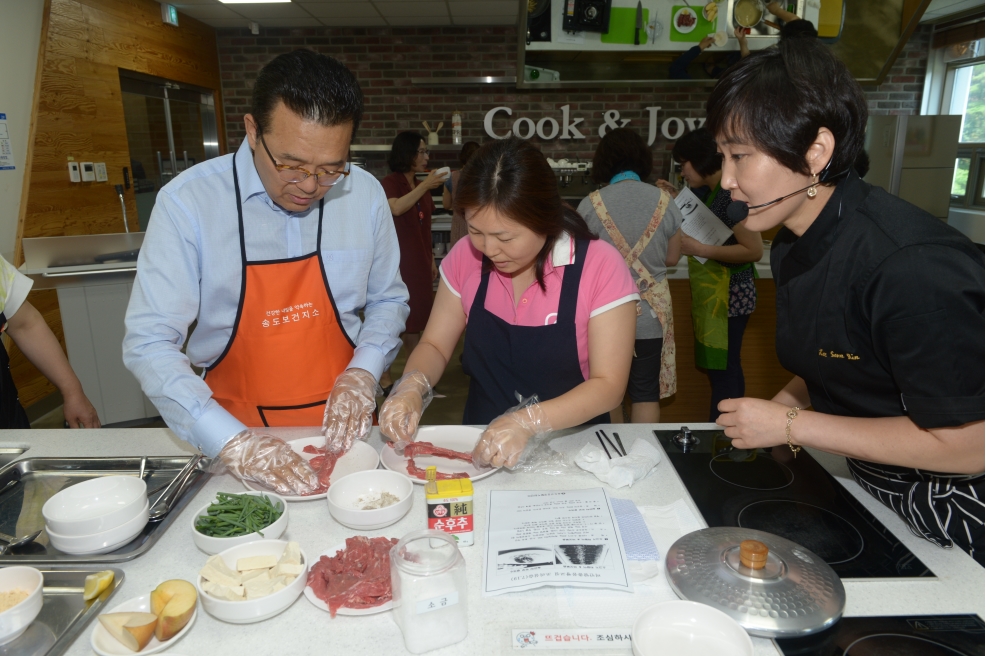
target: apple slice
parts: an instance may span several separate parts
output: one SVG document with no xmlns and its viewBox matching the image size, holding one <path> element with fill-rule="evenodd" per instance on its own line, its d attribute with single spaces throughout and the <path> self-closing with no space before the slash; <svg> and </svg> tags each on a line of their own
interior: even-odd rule
<svg viewBox="0 0 986 656">
<path fill-rule="evenodd" d="M 154 634 L 158 621 L 158 617 L 152 613 L 132 612 L 122 612 L 105 614 L 99 616 L 100 621 L 103 626 L 113 637 L 130 650 L 137 652 L 147 646 Z"/>
<path fill-rule="evenodd" d="M 187 581 L 178 579 L 164 581 L 151 593 L 150 598 L 152 610 L 159 618 L 155 632 L 157 639 L 163 642 L 171 639 L 189 622 L 194 612 L 197 601 L 197 592 L 194 586 Z"/>
</svg>

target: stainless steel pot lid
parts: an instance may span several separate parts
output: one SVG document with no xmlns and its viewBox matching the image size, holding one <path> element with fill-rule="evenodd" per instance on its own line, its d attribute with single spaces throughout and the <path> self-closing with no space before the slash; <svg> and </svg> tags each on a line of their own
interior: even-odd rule
<svg viewBox="0 0 986 656">
<path fill-rule="evenodd" d="M 787 539 L 762 531 L 733 527 L 713 527 L 692 532 L 681 537 L 671 546 L 665 559 L 667 580 L 679 597 L 709 605 L 726 613 L 753 635 L 765 637 L 793 637 L 811 634 L 829 627 L 841 617 L 846 599 L 844 585 L 832 568 L 815 554 Z M 746 567 L 740 561 L 740 543 L 745 540 L 758 540 L 769 548 L 765 566 L 757 570 Z"/>
</svg>

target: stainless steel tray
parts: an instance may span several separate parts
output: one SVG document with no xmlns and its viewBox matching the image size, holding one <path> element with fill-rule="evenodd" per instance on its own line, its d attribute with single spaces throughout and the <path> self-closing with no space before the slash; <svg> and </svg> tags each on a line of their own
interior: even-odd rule
<svg viewBox="0 0 986 656">
<path fill-rule="evenodd" d="M 116 568 L 110 568 L 115 574 L 114 583 L 98 597 L 88 602 L 82 600 L 85 577 L 89 574 L 101 570 L 97 568 L 83 569 L 49 569 L 42 567 L 38 568 L 44 576 L 43 605 L 39 614 L 27 631 L 16 640 L 0 647 L 0 655 L 37 656 L 57 656 L 64 653 L 75 641 L 97 615 L 104 611 L 107 603 L 124 580 L 124 572 Z"/>
<path fill-rule="evenodd" d="M 41 511 L 45 501 L 59 491 L 82 481 L 109 475 L 139 475 L 141 457 L 104 458 L 27 458 L 11 463 L 0 470 L 0 532 L 17 536 L 24 535 L 45 527 Z M 49 544 L 45 532 L 34 542 L 0 556 L 0 565 L 13 565 L 105 563 L 130 561 L 148 551 L 205 483 L 210 476 L 201 470 L 195 470 L 169 513 L 160 521 L 148 523 L 137 538 L 114 552 L 100 555 L 70 555 L 59 551 Z M 151 506 L 167 485 L 190 460 L 188 456 L 147 457 L 144 477 L 147 482 Z M 5 489 L 9 481 L 17 484 Z"/>
</svg>

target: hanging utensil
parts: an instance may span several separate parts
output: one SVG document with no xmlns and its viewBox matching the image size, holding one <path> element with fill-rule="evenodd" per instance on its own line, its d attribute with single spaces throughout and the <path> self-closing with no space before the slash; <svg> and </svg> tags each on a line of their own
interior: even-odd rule
<svg viewBox="0 0 986 656">
<path fill-rule="evenodd" d="M 770 638 L 803 636 L 821 631 L 838 621 L 845 607 L 846 593 L 842 581 L 831 567 L 817 555 L 794 542 L 767 532 L 736 527 L 714 527 L 691 532 L 678 539 L 667 551 L 665 573 L 672 588 L 680 598 L 706 604 L 723 612 L 735 620 L 750 634 Z M 749 540 L 759 541 L 765 549 L 743 549 L 740 544 Z"/>
</svg>

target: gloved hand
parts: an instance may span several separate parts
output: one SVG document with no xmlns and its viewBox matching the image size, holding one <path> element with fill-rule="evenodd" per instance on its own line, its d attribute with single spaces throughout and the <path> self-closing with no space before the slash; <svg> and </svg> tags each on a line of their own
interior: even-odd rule
<svg viewBox="0 0 986 656">
<path fill-rule="evenodd" d="M 496 467 L 504 466 L 511 469 L 522 463 L 530 449 L 526 448 L 533 437 L 543 436 L 551 432 L 552 428 L 536 397 L 531 398 L 492 421 L 483 433 L 472 454 L 475 463 L 480 466 L 490 465 Z"/>
<path fill-rule="evenodd" d="M 254 429 L 246 429 L 233 437 L 221 450 L 215 462 L 229 470 L 233 475 L 242 480 L 255 482 L 272 489 L 283 495 L 302 495 L 312 492 L 318 485 L 317 476 L 303 457 L 293 451 L 291 447 L 282 440 Z"/>
<path fill-rule="evenodd" d="M 322 432 L 326 439 L 326 448 L 337 455 L 348 452 L 355 440 L 364 438 L 369 432 L 372 422 L 372 414 L 375 408 L 378 385 L 376 378 L 366 370 L 355 368 L 344 370 L 337 378 L 327 401 L 323 419 Z"/>
<path fill-rule="evenodd" d="M 390 394 L 382 406 L 379 417 L 380 429 L 383 435 L 394 442 L 399 452 L 403 452 L 403 446 L 412 441 L 422 415 L 434 397 L 432 387 L 426 376 L 417 370 L 403 375 L 394 385 Z"/>
</svg>

